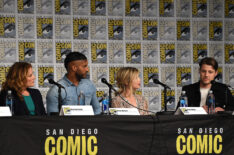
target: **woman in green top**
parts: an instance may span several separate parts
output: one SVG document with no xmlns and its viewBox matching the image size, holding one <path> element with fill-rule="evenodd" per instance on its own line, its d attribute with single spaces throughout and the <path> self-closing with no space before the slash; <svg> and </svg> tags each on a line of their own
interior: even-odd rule
<svg viewBox="0 0 234 155">
<path fill-rule="evenodd" d="M 35 78 L 34 73 L 33 75 L 32 65 L 26 62 L 16 62 L 11 66 L 7 75 L 6 80 L 2 85 L 2 89 L 0 93 L 0 106 L 5 106 L 6 104 L 6 98 L 8 90 L 12 90 L 13 100 L 13 109 L 14 115 L 46 115 L 45 110 L 42 99 L 42 96 L 38 89 L 29 88 L 34 86 Z"/>
</svg>

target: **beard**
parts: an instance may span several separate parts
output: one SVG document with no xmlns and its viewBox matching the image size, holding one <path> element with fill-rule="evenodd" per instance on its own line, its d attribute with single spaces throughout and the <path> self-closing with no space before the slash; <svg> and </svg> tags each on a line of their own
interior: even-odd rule
<svg viewBox="0 0 234 155">
<path fill-rule="evenodd" d="M 86 74 L 87 73 L 83 74 L 76 73 L 76 79 L 79 81 L 82 79 L 86 78 Z"/>
</svg>

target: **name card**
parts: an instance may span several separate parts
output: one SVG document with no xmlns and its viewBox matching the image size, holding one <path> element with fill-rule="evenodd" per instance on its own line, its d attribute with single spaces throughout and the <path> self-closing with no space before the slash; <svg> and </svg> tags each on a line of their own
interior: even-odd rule
<svg viewBox="0 0 234 155">
<path fill-rule="evenodd" d="M 205 115 L 208 113 L 201 107 L 179 107 L 175 113 L 175 115 Z"/>
<path fill-rule="evenodd" d="M 60 111 L 60 115 L 63 116 L 63 115 L 66 116 L 73 116 L 88 115 L 94 115 L 93 109 L 91 105 L 63 105 Z"/>
<path fill-rule="evenodd" d="M 0 117 L 7 117 L 12 116 L 10 109 L 8 106 L 0 106 Z"/>
<path fill-rule="evenodd" d="M 110 114 L 113 115 L 140 115 L 139 111 L 135 108 L 109 108 Z"/>
</svg>

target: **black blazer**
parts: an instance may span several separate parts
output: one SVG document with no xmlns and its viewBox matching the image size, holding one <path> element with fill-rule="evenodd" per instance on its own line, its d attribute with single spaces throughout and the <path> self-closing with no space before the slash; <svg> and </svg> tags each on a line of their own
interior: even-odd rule
<svg viewBox="0 0 234 155">
<path fill-rule="evenodd" d="M 212 84 L 211 89 L 212 90 L 215 97 L 215 103 L 216 107 L 220 107 L 226 109 L 224 110 L 230 111 L 234 110 L 234 99 L 230 91 L 226 85 L 221 83 L 215 82 L 216 83 Z M 191 107 L 199 107 L 200 105 L 201 98 L 200 87 L 200 82 L 199 82 L 189 85 L 183 87 L 182 90 L 186 91 L 186 94 L 188 98 L 188 106 Z M 179 102 L 178 105 L 179 107 Z"/>
<path fill-rule="evenodd" d="M 37 89 L 27 88 L 27 90 L 30 94 L 34 103 L 35 107 L 35 115 L 44 115 L 46 114 L 45 109 L 43 103 L 42 96 L 39 90 Z M 21 101 L 16 92 L 17 91 L 12 91 L 13 97 L 14 97 L 13 102 L 14 115 L 30 115 L 29 111 L 25 102 L 26 101 Z M 0 94 L 0 106 L 5 106 L 6 100 L 7 91 L 1 91 Z"/>
</svg>

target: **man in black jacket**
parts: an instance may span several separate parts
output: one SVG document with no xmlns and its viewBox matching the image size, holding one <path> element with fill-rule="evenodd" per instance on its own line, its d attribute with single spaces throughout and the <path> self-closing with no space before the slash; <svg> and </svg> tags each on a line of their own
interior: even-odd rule
<svg viewBox="0 0 234 155">
<path fill-rule="evenodd" d="M 215 59 L 210 57 L 205 57 L 207 58 L 202 59 L 200 63 L 199 62 L 200 70 L 199 68 L 200 77 L 200 81 L 196 83 L 182 87 L 182 91 L 186 91 L 186 94 L 188 98 L 188 106 L 191 107 L 202 107 L 207 111 L 206 101 L 209 90 L 212 90 L 215 97 L 215 111 L 225 111 L 223 110 L 229 111 L 233 111 L 234 109 L 234 99 L 230 91 L 226 85 L 221 83 L 215 82 L 214 80 L 217 74 L 218 67 L 218 63 Z"/>
</svg>

